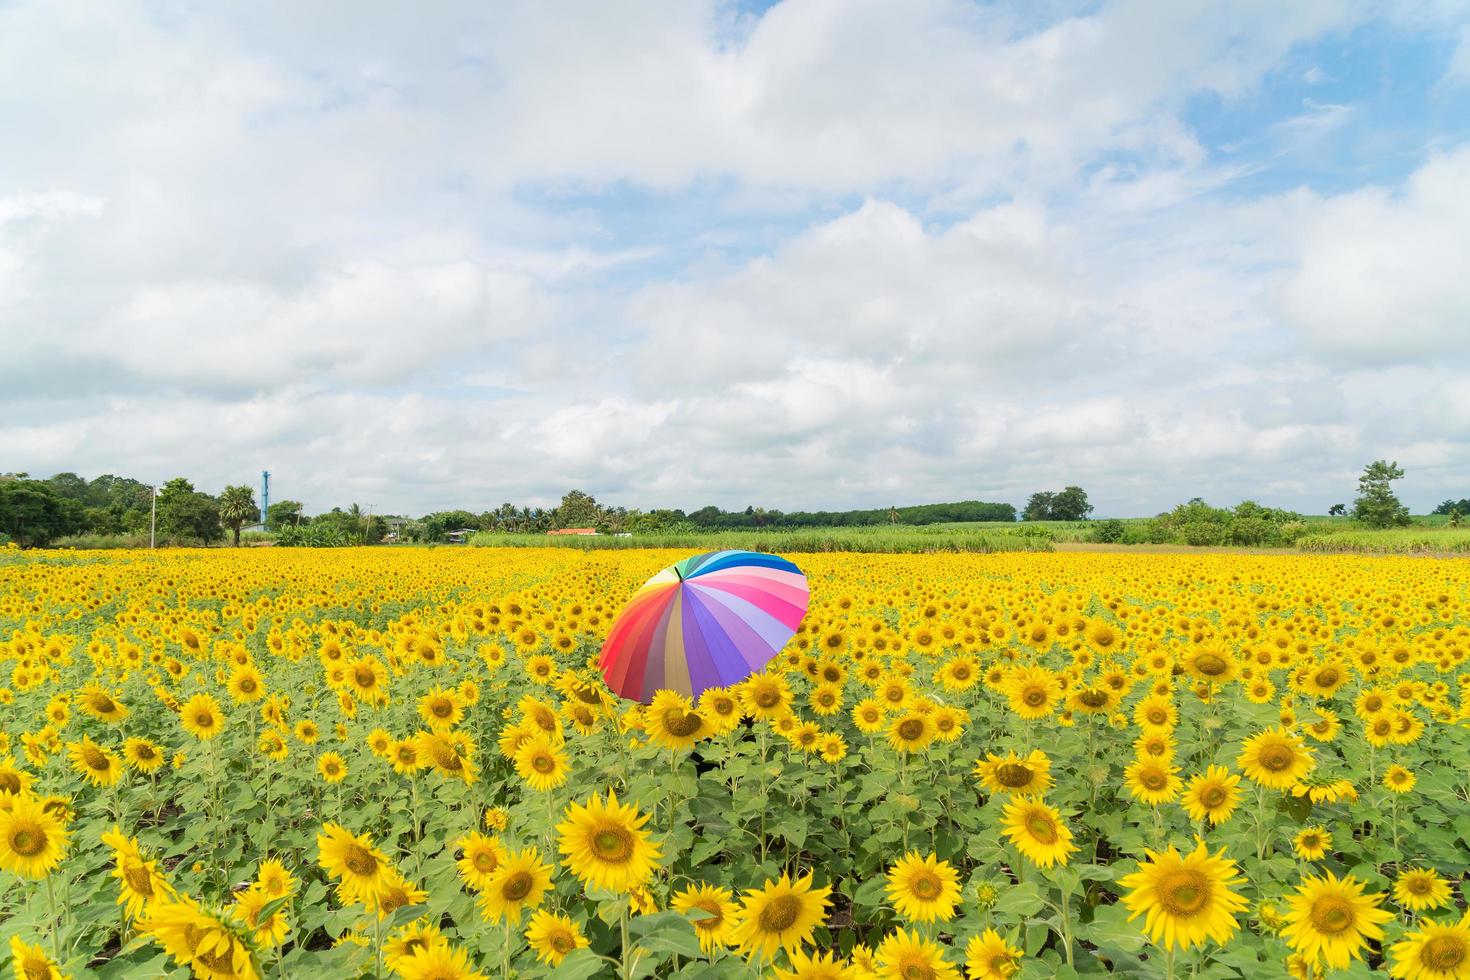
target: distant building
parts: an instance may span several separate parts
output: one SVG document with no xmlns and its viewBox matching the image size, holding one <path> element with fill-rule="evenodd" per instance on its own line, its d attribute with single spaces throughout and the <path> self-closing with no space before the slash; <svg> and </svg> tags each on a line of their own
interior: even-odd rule
<svg viewBox="0 0 1470 980">
<path fill-rule="evenodd" d="M 462 544 L 467 543 L 469 537 L 478 532 L 477 529 L 469 528 L 461 528 L 446 532 L 447 541 L 452 544 Z"/>
<path fill-rule="evenodd" d="M 548 536 L 553 535 L 595 535 L 598 533 L 595 528 L 566 528 L 547 531 Z"/>
</svg>

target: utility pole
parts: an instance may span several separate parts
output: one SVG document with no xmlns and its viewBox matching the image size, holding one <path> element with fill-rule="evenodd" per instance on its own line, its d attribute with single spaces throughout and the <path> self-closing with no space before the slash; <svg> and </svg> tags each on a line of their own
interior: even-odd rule
<svg viewBox="0 0 1470 980">
<path fill-rule="evenodd" d="M 268 512 L 270 497 L 270 472 L 267 470 L 262 470 L 262 477 L 261 525 L 263 531 L 268 531 Z"/>
<path fill-rule="evenodd" d="M 157 486 L 153 484 L 152 489 L 151 515 L 150 522 L 150 549 L 155 548 L 156 534 L 156 514 Z"/>
</svg>

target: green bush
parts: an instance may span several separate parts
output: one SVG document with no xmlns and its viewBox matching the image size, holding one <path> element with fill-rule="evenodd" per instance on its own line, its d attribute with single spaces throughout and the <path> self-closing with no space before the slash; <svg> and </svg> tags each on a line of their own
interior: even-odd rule
<svg viewBox="0 0 1470 980">
<path fill-rule="evenodd" d="M 1193 546 L 1215 546 L 1224 543 L 1227 530 L 1226 524 L 1209 521 L 1189 521 L 1179 526 L 1177 532 L 1183 543 Z"/>
<path fill-rule="evenodd" d="M 1094 542 L 1101 543 L 1116 543 L 1122 541 L 1125 535 L 1125 524 L 1119 519 L 1106 519 L 1096 523 L 1091 530 L 1091 537 Z"/>
</svg>

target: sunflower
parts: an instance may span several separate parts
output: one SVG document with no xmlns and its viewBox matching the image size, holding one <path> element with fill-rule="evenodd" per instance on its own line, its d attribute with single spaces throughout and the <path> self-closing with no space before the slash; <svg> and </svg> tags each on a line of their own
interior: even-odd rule
<svg viewBox="0 0 1470 980">
<path fill-rule="evenodd" d="M 321 754 L 318 759 L 317 769 L 323 780 L 330 784 L 341 782 L 347 774 L 347 767 L 345 761 L 341 755 L 334 751 L 328 751 Z"/>
<path fill-rule="evenodd" d="M 368 834 L 354 835 L 339 825 L 331 822 L 325 824 L 317 839 L 319 851 L 319 863 L 329 876 L 338 882 L 338 892 L 344 904 L 368 904 L 392 871 L 389 861 L 373 844 Z"/>
<path fill-rule="evenodd" d="M 392 764 L 395 772 L 401 775 L 411 775 L 423 767 L 426 763 L 419 749 L 419 744 L 417 739 L 410 737 L 400 740 L 395 740 L 389 748 L 388 757 Z"/>
<path fill-rule="evenodd" d="M 566 820 L 556 826 L 564 865 L 586 884 L 612 891 L 624 891 L 645 881 L 651 875 L 660 852 L 660 846 L 652 842 L 643 826 L 649 819 L 648 815 L 640 815 L 637 806 L 620 804 L 614 792 L 609 790 L 607 800 L 593 795 L 585 805 L 572 801 L 566 812 Z"/>
<path fill-rule="evenodd" d="M 396 972 L 400 972 L 400 965 L 410 957 L 422 950 L 447 948 L 449 944 L 438 927 L 429 922 L 427 918 L 421 917 L 401 927 L 384 940 L 383 955 L 385 966 Z"/>
<path fill-rule="evenodd" d="M 794 950 L 811 941 L 815 927 L 824 921 L 829 904 L 830 886 L 813 887 L 812 873 L 793 881 L 783 872 L 778 880 L 767 879 L 761 888 L 748 890 L 744 897 L 739 917 L 731 936 L 742 952 L 770 959 L 778 949 Z"/>
<path fill-rule="evenodd" d="M 1130 891 L 1121 898 L 1130 912 L 1130 921 L 1142 913 L 1145 917 L 1145 929 L 1153 942 L 1167 948 L 1189 948 L 1204 944 L 1208 938 L 1222 944 L 1227 942 L 1239 928 L 1235 915 L 1247 908 L 1247 901 L 1231 889 L 1243 882 L 1234 863 L 1224 857 L 1224 850 L 1212 856 L 1202 840 L 1191 854 L 1183 855 L 1172 845 L 1163 853 L 1145 849 L 1147 861 L 1140 863 L 1137 871 L 1120 879 L 1120 885 Z"/>
<path fill-rule="evenodd" d="M 1300 738 L 1280 728 L 1264 730 L 1244 741 L 1237 763 L 1248 778 L 1269 789 L 1288 789 L 1310 772 L 1314 764 L 1312 751 L 1304 746 Z"/>
<path fill-rule="evenodd" d="M 1426 920 L 1414 931 L 1392 945 L 1390 952 L 1395 962 L 1390 971 L 1391 976 L 1414 980 L 1466 980 L 1470 975 L 1470 911 L 1457 922 L 1449 924 Z"/>
<path fill-rule="evenodd" d="M 1050 774 L 1050 760 L 1042 750 L 1034 750 L 1023 759 L 1012 752 L 1003 757 L 992 754 L 976 762 L 973 771 L 979 778 L 986 791 L 992 794 L 1005 794 L 1042 796 L 1052 786 L 1053 780 Z"/>
<path fill-rule="evenodd" d="M 125 740 L 123 748 L 123 757 L 132 768 L 144 773 L 151 773 L 163 765 L 164 757 L 162 749 L 150 740 L 138 737 L 130 737 Z"/>
<path fill-rule="evenodd" d="M 747 713 L 757 720 L 772 720 L 789 712 L 792 696 L 790 688 L 785 678 L 778 674 L 764 672 L 748 678 L 742 686 L 742 697 L 745 703 Z"/>
<path fill-rule="evenodd" d="M 1203 774 L 1195 776 L 1186 788 L 1182 803 L 1192 820 L 1208 820 L 1212 826 L 1217 826 L 1230 818 L 1239 802 L 1240 794 L 1239 788 L 1240 776 L 1229 772 L 1225 767 L 1211 764 Z"/>
<path fill-rule="evenodd" d="M 88 779 L 94 785 L 100 787 L 109 787 L 116 783 L 122 775 L 123 765 L 113 752 L 95 742 L 87 735 L 80 742 L 68 743 L 68 752 L 72 760 L 73 768 Z"/>
<path fill-rule="evenodd" d="M 348 664 L 345 678 L 348 690 L 360 700 L 375 703 L 386 700 L 387 670 L 378 658 L 371 656 L 361 656 Z"/>
<path fill-rule="evenodd" d="M 264 947 L 275 946 L 283 940 L 289 931 L 289 922 L 284 908 L 279 906 L 268 915 L 264 915 L 266 907 L 276 900 L 259 885 L 252 884 L 235 893 L 235 900 L 230 909 L 231 916 L 249 930 L 252 940 L 258 945 Z"/>
<path fill-rule="evenodd" d="M 113 849 L 115 865 L 111 875 L 119 880 L 120 888 L 118 904 L 123 906 L 128 919 L 133 920 L 143 916 L 151 903 L 162 900 L 167 901 L 176 897 L 174 890 L 157 868 L 156 862 L 145 860 L 142 855 L 137 840 L 125 836 L 115 824 L 112 830 L 103 833 L 100 838 L 103 844 Z"/>
<path fill-rule="evenodd" d="M 14 976 L 20 980 L 67 980 L 56 963 L 51 959 L 40 945 L 31 946 L 27 944 L 17 935 L 11 935 L 10 946 Z"/>
<path fill-rule="evenodd" d="M 1029 666 L 1021 668 L 1011 675 L 1005 689 L 1011 710 L 1023 719 L 1034 720 L 1048 716 L 1055 711 L 1061 699 L 1062 689 L 1061 678 L 1054 672 L 1041 666 Z"/>
<path fill-rule="evenodd" d="M 685 914 L 695 910 L 703 914 L 692 923 L 702 951 L 707 955 L 713 955 L 716 949 L 728 946 L 733 940 L 733 931 L 738 919 L 738 907 L 734 901 L 733 893 L 728 888 L 701 883 L 674 895 L 671 902 L 672 910 Z"/>
<path fill-rule="evenodd" d="M 1020 960 L 1024 954 L 1022 949 L 1009 945 L 1003 937 L 993 929 L 987 928 L 982 934 L 971 939 L 965 949 L 965 964 L 969 977 L 973 980 L 1009 980 L 1020 969 Z"/>
<path fill-rule="evenodd" d="M 882 729 L 886 713 L 886 706 L 876 698 L 867 698 L 855 705 L 851 713 L 854 723 L 859 730 L 865 734 L 874 734 Z"/>
<path fill-rule="evenodd" d="M 913 922 L 947 921 L 953 917 L 960 894 L 957 871 L 947 862 L 938 860 L 937 855 L 921 856 L 916 852 L 909 852 L 887 872 L 887 894 L 898 913 Z"/>
<path fill-rule="evenodd" d="M 383 881 L 364 903 L 368 910 L 376 913 L 379 919 L 384 919 L 403 907 L 423 904 L 427 898 L 427 893 L 410 882 L 395 869 L 390 869 Z"/>
<path fill-rule="evenodd" d="M 8 809 L 0 808 L 0 867 L 23 877 L 39 879 L 49 874 L 63 859 L 68 841 L 68 833 L 61 821 L 36 797 L 28 793 L 8 799 Z"/>
<path fill-rule="evenodd" d="M 1310 826 L 1304 828 L 1296 834 L 1293 840 L 1293 847 L 1296 854 L 1304 860 L 1317 860 L 1323 857 L 1331 847 L 1333 839 L 1331 833 L 1321 826 Z"/>
<path fill-rule="evenodd" d="M 16 766 L 8 755 L 0 759 L 0 796 L 9 795 L 18 796 L 28 791 L 33 784 L 34 778 L 29 772 Z"/>
<path fill-rule="evenodd" d="M 180 718 L 182 726 L 188 733 L 201 740 L 207 740 L 216 737 L 222 729 L 223 720 L 219 703 L 211 694 L 201 692 L 194 695 L 185 702 L 180 710 Z"/>
<path fill-rule="evenodd" d="M 1435 909 L 1450 903 L 1452 893 L 1449 883 L 1433 871 L 1419 869 L 1402 871 L 1394 885 L 1393 893 L 1396 900 L 1408 910 L 1417 912 Z"/>
<path fill-rule="evenodd" d="M 830 763 L 835 763 L 843 759 L 847 753 L 847 744 L 842 735 L 834 733 L 828 733 L 819 740 L 817 750 L 824 761 Z"/>
<path fill-rule="evenodd" d="M 536 952 L 538 960 L 554 966 L 559 964 L 575 949 L 586 947 L 590 944 L 577 925 L 569 916 L 554 914 L 543 909 L 534 912 L 524 936 L 532 950 Z"/>
<path fill-rule="evenodd" d="M 80 705 L 87 713 L 104 722 L 113 723 L 120 721 L 129 714 L 127 707 L 108 691 L 97 684 L 90 684 L 83 688 L 79 700 Z"/>
<path fill-rule="evenodd" d="M 1067 705 L 1071 710 L 1084 714 L 1105 714 L 1117 707 L 1121 699 L 1117 692 L 1103 685 L 1089 685 L 1076 688 L 1067 696 Z"/>
<path fill-rule="evenodd" d="M 937 733 L 931 717 L 916 710 L 910 710 L 890 722 L 887 732 L 887 742 L 895 751 L 910 752 L 920 751 L 934 741 Z"/>
<path fill-rule="evenodd" d="M 470 888 L 479 891 L 487 887 L 493 874 L 505 859 L 506 851 L 497 838 L 472 830 L 454 842 L 454 847 L 464 855 L 455 862 L 460 874 Z"/>
<path fill-rule="evenodd" d="M 234 928 L 202 910 L 192 898 L 181 896 L 176 899 L 152 904 L 146 917 L 137 923 L 138 931 L 153 938 L 181 965 L 192 967 L 195 974 L 205 980 L 252 980 L 257 976 L 251 962 L 250 948 Z"/>
<path fill-rule="evenodd" d="M 688 749 L 701 739 L 711 737 L 716 729 L 693 705 L 684 695 L 668 690 L 657 691 L 644 714 L 645 728 L 652 742 L 671 750 Z"/>
<path fill-rule="evenodd" d="M 418 713 L 434 732 L 444 732 L 456 726 L 463 717 L 463 708 L 457 689 L 435 686 L 418 701 Z"/>
<path fill-rule="evenodd" d="M 773 968 L 771 976 L 774 980 L 853 980 L 854 971 L 833 952 L 819 952 L 809 955 L 800 950 L 794 950 L 788 953 L 792 969 Z"/>
<path fill-rule="evenodd" d="M 1411 771 L 1400 765 L 1394 764 L 1388 768 L 1383 777 L 1383 785 L 1390 790 L 1398 794 L 1404 794 L 1410 792 L 1414 787 L 1417 781 L 1416 776 Z"/>
<path fill-rule="evenodd" d="M 395 968 L 401 980 L 486 980 L 485 974 L 473 969 L 469 956 L 465 950 L 452 948 L 447 941 L 441 939 L 438 943 L 417 947 L 399 959 Z"/>
<path fill-rule="evenodd" d="M 1022 855 L 1041 867 L 1049 867 L 1055 864 L 1066 864 L 1070 854 L 1078 849 L 1072 842 L 1072 834 L 1063 822 L 1057 810 L 1038 799 L 1017 797 L 1004 807 L 1003 831 Z"/>
<path fill-rule="evenodd" d="M 519 922 L 525 909 L 538 907 L 551 885 L 553 867 L 542 862 L 539 850 L 533 847 L 517 852 L 507 852 L 502 863 L 491 875 L 480 897 L 482 915 L 494 924 L 503 921 Z"/>
<path fill-rule="evenodd" d="M 294 877 L 281 861 L 274 859 L 266 859 L 261 862 L 256 875 L 256 881 L 265 892 L 273 898 L 284 897 L 294 892 L 296 885 Z"/>
<path fill-rule="evenodd" d="M 562 785 L 567 781 L 569 769 L 567 755 L 545 735 L 538 733 L 522 743 L 515 753 L 515 765 L 518 775 L 533 789 L 539 792 L 548 792 Z"/>
<path fill-rule="evenodd" d="M 886 980 L 960 980 L 960 975 L 955 966 L 947 962 L 944 956 L 945 947 L 916 931 L 911 933 L 901 928 L 884 939 L 877 949 L 878 976 Z"/>
<path fill-rule="evenodd" d="M 1178 708 L 1169 697 L 1153 694 L 1141 700 L 1134 709 L 1134 721 L 1146 731 L 1161 729 L 1173 729 L 1178 723 Z"/>
<path fill-rule="evenodd" d="M 1341 969 L 1357 958 L 1368 941 L 1383 938 L 1382 924 L 1392 919 L 1394 915 L 1378 907 L 1384 894 L 1364 894 L 1364 884 L 1351 876 L 1337 877 L 1329 870 L 1324 877 L 1308 876 L 1288 900 L 1287 926 L 1282 934 L 1295 951 L 1312 961 L 1322 960 L 1329 969 Z"/>
<path fill-rule="evenodd" d="M 726 687 L 707 688 L 700 696 L 698 704 L 700 712 L 714 727 L 716 732 L 721 733 L 732 731 L 740 724 L 743 712 L 739 699 Z"/>
<path fill-rule="evenodd" d="M 256 701 L 265 696 L 262 677 L 253 664 L 247 664 L 236 667 L 231 673 L 227 686 L 231 698 L 237 703 L 246 703 Z"/>
<path fill-rule="evenodd" d="M 1153 806 L 1173 801 L 1178 795 L 1182 786 L 1177 767 L 1149 758 L 1141 758 L 1128 765 L 1125 770 L 1126 786 L 1131 797 Z"/>
</svg>

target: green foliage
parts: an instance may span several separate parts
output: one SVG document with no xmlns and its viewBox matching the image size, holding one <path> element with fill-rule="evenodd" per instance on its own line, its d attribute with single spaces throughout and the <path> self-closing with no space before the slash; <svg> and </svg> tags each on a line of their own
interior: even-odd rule
<svg viewBox="0 0 1470 980">
<path fill-rule="evenodd" d="M 1094 508 L 1088 501 L 1086 491 L 1076 486 L 1069 486 L 1058 492 L 1035 492 L 1028 501 L 1023 513 L 1023 519 L 1027 521 L 1085 521 Z"/>
<path fill-rule="evenodd" d="M 267 530 L 271 530 L 306 523 L 310 520 L 304 514 L 304 506 L 300 501 L 290 500 L 280 500 L 270 503 L 267 512 Z"/>
<path fill-rule="evenodd" d="M 1462 517 L 1470 514 L 1470 496 L 1457 500 L 1450 498 L 1440 503 L 1431 513 L 1435 515 L 1450 516 L 1456 514 Z"/>
<path fill-rule="evenodd" d="M 655 548 L 681 548 L 706 550 L 734 549 L 778 553 L 863 552 L 890 553 L 1051 551 L 1051 535 L 1041 528 L 1028 535 L 1021 529 L 1011 532 L 995 529 L 993 525 L 951 525 L 943 527 L 921 527 L 893 526 L 745 531 L 687 531 L 630 535 L 552 536 L 541 534 L 481 533 L 471 537 L 470 544 L 482 547 L 552 547 L 591 550 Z"/>
<path fill-rule="evenodd" d="M 309 524 L 284 526 L 274 533 L 277 546 L 284 547 L 343 547 L 360 543 L 350 537 L 344 528 L 335 522 L 325 521 L 315 521 Z"/>
<path fill-rule="evenodd" d="M 0 478 L 0 529 L 22 547 L 45 546 L 58 537 L 83 531 L 86 525 L 85 507 L 77 500 L 59 496 L 47 482 L 26 479 Z"/>
<path fill-rule="evenodd" d="M 1391 490 L 1391 482 L 1403 478 L 1405 472 L 1394 462 L 1377 460 L 1367 465 L 1359 480 L 1358 495 L 1354 504 L 1354 518 L 1364 524 L 1381 528 L 1407 525 L 1411 523 L 1407 509 Z"/>
<path fill-rule="evenodd" d="M 222 539 L 223 535 L 218 504 L 211 496 L 196 491 L 192 483 L 183 477 L 177 477 L 164 484 L 157 494 L 157 529 L 160 537 L 174 542 L 209 543 Z"/>
<path fill-rule="evenodd" d="M 553 512 L 552 524 L 555 529 L 597 527 L 601 521 L 602 511 L 595 498 L 579 490 L 573 489 L 564 495 L 559 505 Z"/>
<path fill-rule="evenodd" d="M 1098 522 L 1092 529 L 1091 540 L 1101 543 L 1116 543 L 1123 540 L 1125 533 L 1125 526 L 1121 520 L 1113 519 L 1109 519 Z"/>
</svg>

